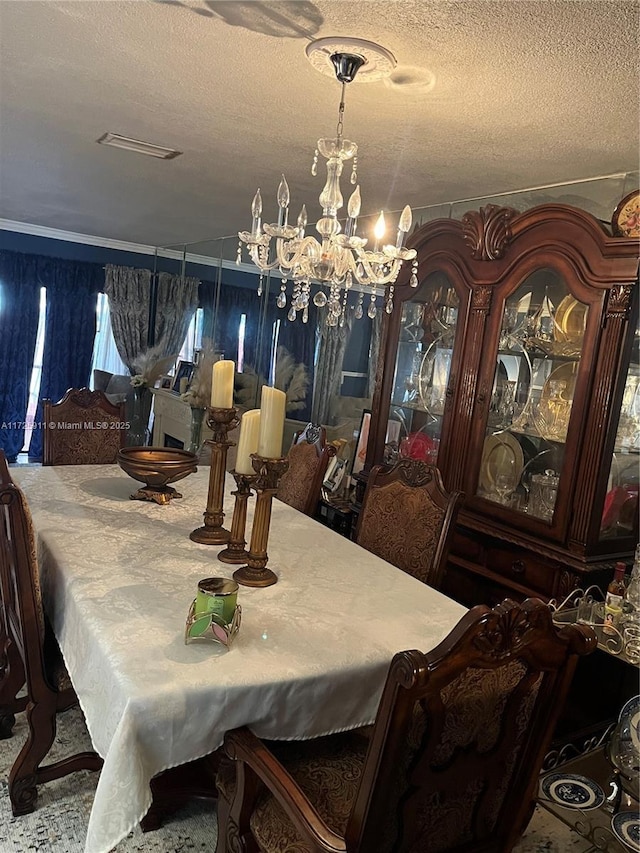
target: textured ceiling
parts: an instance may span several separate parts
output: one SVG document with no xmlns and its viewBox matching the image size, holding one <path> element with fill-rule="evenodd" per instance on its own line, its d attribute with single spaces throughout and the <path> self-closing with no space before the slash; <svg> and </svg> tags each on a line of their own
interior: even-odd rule
<svg viewBox="0 0 640 853">
<path fill-rule="evenodd" d="M 288 175 L 294 211 L 305 201 L 312 221 L 323 181 L 311 178 L 310 167 L 316 138 L 334 134 L 340 86 L 311 67 L 303 51 L 309 40 L 326 36 L 357 36 L 381 43 L 395 54 L 399 65 L 390 81 L 352 84 L 347 90 L 345 134 L 359 143 L 359 168 L 364 214 L 382 208 L 398 210 L 406 203 L 418 206 L 639 169 L 638 8 L 637 2 L 553 2 L 466 0 L 459 2 L 241 2 L 212 0 L 25 2 L 0 1 L 0 218 L 157 246 L 229 235 L 248 226 L 250 201 L 258 185 L 262 188 L 266 219 L 275 219 L 275 192 L 282 170 Z M 166 162 L 95 144 L 105 130 L 180 149 L 184 155 Z"/>
</svg>

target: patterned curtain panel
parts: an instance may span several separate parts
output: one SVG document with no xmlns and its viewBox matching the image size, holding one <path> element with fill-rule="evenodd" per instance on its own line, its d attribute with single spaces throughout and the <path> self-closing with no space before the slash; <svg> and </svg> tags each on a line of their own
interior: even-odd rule
<svg viewBox="0 0 640 853">
<path fill-rule="evenodd" d="M 375 388 L 375 384 L 376 372 L 380 348 L 381 336 L 382 328 L 383 312 L 379 310 L 371 322 L 371 332 L 368 367 L 367 392 L 367 397 L 372 398 Z"/>
<path fill-rule="evenodd" d="M 15 252 L 1 252 L 0 257 L 0 447 L 5 453 L 9 461 L 14 461 L 24 444 L 25 422 L 33 364 L 39 313 L 39 284 L 36 257 Z"/>
<path fill-rule="evenodd" d="M 42 399 L 50 399 L 57 402 L 69 388 L 88 387 L 96 328 L 96 315 L 97 295 L 103 284 L 103 270 L 101 265 L 53 258 L 41 258 L 38 263 L 39 283 L 46 288 L 47 298 L 43 359 L 39 399 L 35 420 L 39 422 L 42 418 Z M 37 459 L 42 457 L 42 430 L 35 429 L 32 434 L 28 455 Z"/>
<path fill-rule="evenodd" d="M 132 375 L 136 372 L 134 365 L 140 354 L 148 348 L 150 299 L 151 293 L 151 274 L 149 270 L 107 265 L 105 271 L 104 292 L 108 295 L 113 334 L 120 356 Z"/>
<path fill-rule="evenodd" d="M 326 424 L 328 420 L 331 397 L 340 393 L 341 375 L 345 353 L 353 319 L 351 313 L 348 313 L 343 327 L 337 326 L 329 327 L 326 322 L 327 307 L 318 310 L 318 330 L 320 338 L 315 376 L 315 385 L 313 397 L 312 418 L 313 423 Z"/>
<path fill-rule="evenodd" d="M 190 322 L 198 305 L 198 291 L 200 283 L 199 279 L 166 273 L 159 273 L 158 280 L 156 310 L 154 319 L 155 331 L 155 345 L 160 351 L 162 357 L 179 352 L 185 339 Z"/>
</svg>

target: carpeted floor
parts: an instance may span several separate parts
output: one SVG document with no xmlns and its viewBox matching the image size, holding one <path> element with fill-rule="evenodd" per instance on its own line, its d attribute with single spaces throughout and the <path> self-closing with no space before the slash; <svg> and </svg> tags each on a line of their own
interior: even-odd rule
<svg viewBox="0 0 640 853">
<path fill-rule="evenodd" d="M 39 787 L 37 808 L 33 814 L 13 819 L 8 796 L 7 781 L 9 769 L 26 735 L 24 714 L 17 717 L 13 738 L 0 741 L 0 853 L 83 853 L 85 833 L 98 775 L 84 771 Z M 187 853 L 191 851 L 214 851 L 217 837 L 215 809 L 209 804 L 195 802 L 171 817 L 160 830 L 145 834 L 138 828 L 114 848 L 114 853 Z M 516 849 L 517 853 L 583 853 L 591 848 L 589 843 L 579 838 L 566 827 L 543 810 L 536 810 L 526 834 Z M 58 717 L 58 734 L 50 756 L 55 759 L 79 750 L 92 748 L 80 710 L 74 709 Z"/>
</svg>

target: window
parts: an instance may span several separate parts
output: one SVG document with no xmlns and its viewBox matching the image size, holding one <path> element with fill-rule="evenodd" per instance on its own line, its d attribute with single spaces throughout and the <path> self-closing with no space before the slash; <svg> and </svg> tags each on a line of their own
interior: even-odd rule
<svg viewBox="0 0 640 853">
<path fill-rule="evenodd" d="M 23 452 L 27 451 L 31 440 L 38 402 L 41 381 L 43 357 L 46 314 L 46 288 L 42 287 L 40 291 L 39 314 L 33 365 L 30 382 L 28 404 L 26 418 L 25 438 L 23 448 Z"/>
<path fill-rule="evenodd" d="M 237 372 L 242 373 L 244 365 L 244 350 L 246 327 L 246 323 L 247 315 L 243 313 L 240 318 L 238 333 L 238 349 L 236 367 Z"/>
<path fill-rule="evenodd" d="M 105 293 L 98 293 L 96 309 L 96 333 L 91 368 L 91 385 L 94 370 L 101 370 L 118 375 L 128 375 L 129 372 L 119 355 L 114 339 L 111 325 L 108 298 Z"/>
<path fill-rule="evenodd" d="M 178 356 L 178 360 L 193 362 L 195 361 L 195 352 L 202 348 L 203 323 L 204 319 L 204 312 L 202 308 L 197 308 L 190 322 L 184 342 Z"/>
<path fill-rule="evenodd" d="M 273 323 L 272 327 L 271 344 L 269 359 L 269 377 L 268 381 L 270 386 L 275 386 L 276 361 L 281 320 L 277 319 Z"/>
</svg>

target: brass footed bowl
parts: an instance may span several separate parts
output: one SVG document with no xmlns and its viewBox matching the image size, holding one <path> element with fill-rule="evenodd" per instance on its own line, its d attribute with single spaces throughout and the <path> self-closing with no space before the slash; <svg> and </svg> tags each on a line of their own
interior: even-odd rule
<svg viewBox="0 0 640 853">
<path fill-rule="evenodd" d="M 195 453 L 175 448 L 139 446 L 122 448 L 118 453 L 117 461 L 121 468 L 132 478 L 146 484 L 146 489 L 140 489 L 131 499 L 152 500 L 158 503 L 166 503 L 174 497 L 182 497 L 168 484 L 177 481 L 197 471 L 197 457 Z"/>
</svg>

